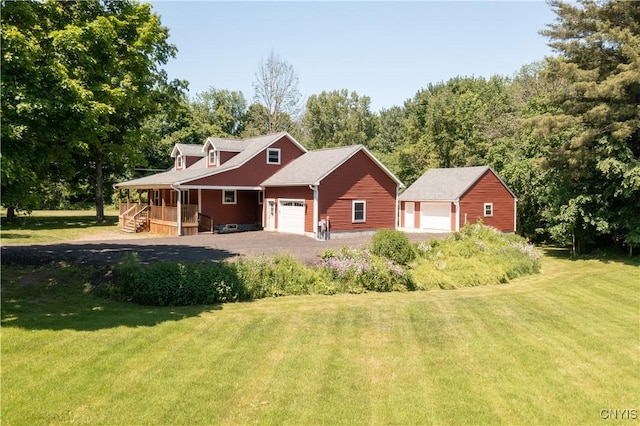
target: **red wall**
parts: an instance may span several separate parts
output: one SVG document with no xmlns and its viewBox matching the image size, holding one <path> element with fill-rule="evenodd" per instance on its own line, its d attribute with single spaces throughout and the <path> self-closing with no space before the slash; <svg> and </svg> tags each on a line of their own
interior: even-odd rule
<svg viewBox="0 0 640 426">
<path fill-rule="evenodd" d="M 298 187 L 269 187 L 265 189 L 265 194 L 264 198 L 266 203 L 268 199 L 305 199 L 305 232 L 315 232 L 313 221 L 313 209 L 314 207 L 313 192 L 308 186 L 302 186 Z M 276 230 L 278 225 L 277 208 L 276 210 Z M 266 224 L 266 219 L 264 223 Z"/>
<path fill-rule="evenodd" d="M 240 186 L 258 186 L 264 181 L 291 161 L 304 153 L 301 149 L 292 142 L 285 135 L 267 148 L 281 148 L 281 165 L 266 164 L 266 148 L 259 153 L 239 168 L 211 176 L 199 179 L 186 183 L 188 185 Z"/>
<path fill-rule="evenodd" d="M 215 224 L 248 224 L 261 223 L 261 219 L 262 205 L 258 204 L 258 191 L 242 191 L 238 190 L 236 194 L 236 204 L 222 204 L 222 190 L 202 190 L 201 213 L 211 217 Z"/>
<path fill-rule="evenodd" d="M 492 226 L 504 232 L 515 232 L 514 215 L 514 198 L 495 175 L 489 170 L 460 198 L 460 227 L 464 226 L 466 217 L 466 223 L 475 223 L 480 219 L 487 225 Z M 493 217 L 484 217 L 484 203 L 493 203 Z"/>
<path fill-rule="evenodd" d="M 323 219 L 328 215 L 330 219 L 332 232 L 341 231 L 354 231 L 384 229 L 395 229 L 396 197 L 396 183 L 367 156 L 363 151 L 359 151 L 321 182 L 319 188 L 319 219 Z M 366 200 L 366 223 L 352 223 L 352 200 Z"/>
<path fill-rule="evenodd" d="M 203 157 L 189 156 L 182 157 L 186 167 L 189 167 L 195 163 L 203 158 Z"/>
</svg>

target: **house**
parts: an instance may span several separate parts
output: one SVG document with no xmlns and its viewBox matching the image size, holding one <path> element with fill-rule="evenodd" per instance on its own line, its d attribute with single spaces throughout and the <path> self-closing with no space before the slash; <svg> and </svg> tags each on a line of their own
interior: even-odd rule
<svg viewBox="0 0 640 426">
<path fill-rule="evenodd" d="M 318 236 L 318 224 L 328 216 L 332 232 L 372 230 L 395 227 L 398 188 L 401 183 L 364 146 L 356 146 L 309 152 L 287 132 L 241 140 L 209 138 L 201 145 L 176 144 L 171 154 L 175 162 L 170 170 L 142 178 L 116 184 L 115 188 L 126 193 L 127 202 L 122 202 L 120 208 L 120 227 L 125 230 L 136 231 L 144 230 L 169 235 L 195 235 L 201 230 L 224 232 L 228 231 L 258 229 Z M 147 195 L 147 204 L 130 202 L 131 190 Z"/>
<path fill-rule="evenodd" d="M 472 167 L 430 169 L 417 180 L 400 195 L 400 229 L 410 232 L 452 232 L 458 230 L 467 223 L 475 223 L 480 220 L 485 224 L 504 232 L 515 232 L 516 222 L 517 198 L 507 186 L 490 167 L 486 166 Z"/>
<path fill-rule="evenodd" d="M 310 235 L 316 234 L 319 223 L 329 224 L 331 235 L 337 233 L 371 231 L 379 229 L 395 229 L 397 213 L 397 195 L 402 183 L 362 145 L 356 145 L 308 152 L 296 159 L 262 183 L 265 190 L 264 196 L 266 205 L 264 221 L 266 231 L 270 230 Z"/>
</svg>

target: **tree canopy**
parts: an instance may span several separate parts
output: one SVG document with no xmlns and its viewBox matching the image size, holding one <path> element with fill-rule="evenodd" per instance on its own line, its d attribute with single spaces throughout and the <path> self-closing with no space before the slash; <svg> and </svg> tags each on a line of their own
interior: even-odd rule
<svg viewBox="0 0 640 426">
<path fill-rule="evenodd" d="M 472 77 L 457 76 L 445 81 L 427 84 L 403 104 L 374 113 L 368 96 L 344 89 L 313 94 L 302 104 L 298 77 L 291 65 L 273 53 L 257 67 L 253 103 L 248 105 L 242 93 L 213 87 L 191 98 L 186 95 L 187 81 L 168 82 L 161 67 L 177 50 L 167 42 L 168 33 L 149 5 L 123 0 L 75 2 L 2 2 L 2 204 L 13 209 L 37 206 L 51 186 L 64 186 L 80 194 L 93 187 L 100 217 L 102 193 L 114 179 L 130 177 L 134 166 L 168 168 L 168 153 L 175 142 L 201 144 L 207 136 L 248 137 L 286 130 L 311 149 L 363 143 L 408 186 L 429 168 L 490 165 L 518 196 L 518 232 L 531 238 L 572 244 L 577 252 L 591 245 L 610 244 L 625 245 L 630 249 L 640 244 L 640 75 L 640 6 L 635 2 L 580 0 L 573 2 L 550 0 L 558 19 L 542 31 L 557 55 L 523 67 L 512 76 Z"/>
<path fill-rule="evenodd" d="M 123 0 L 62 2 L 50 1 L 2 2 L 2 95 L 3 111 L 2 178 L 3 204 L 13 209 L 23 207 L 23 193 L 37 193 L 38 185 L 49 177 L 62 181 L 87 181 L 94 189 L 97 219 L 104 219 L 104 185 L 132 165 L 138 152 L 137 143 L 141 124 L 158 106 L 157 88 L 167 80 L 160 66 L 176 53 L 175 47 L 167 43 L 168 31 L 161 25 L 159 17 L 151 11 L 151 5 Z"/>
</svg>

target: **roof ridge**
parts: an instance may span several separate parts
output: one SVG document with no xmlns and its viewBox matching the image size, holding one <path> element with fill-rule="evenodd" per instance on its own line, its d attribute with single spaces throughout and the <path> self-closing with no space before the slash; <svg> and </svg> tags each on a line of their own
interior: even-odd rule
<svg viewBox="0 0 640 426">
<path fill-rule="evenodd" d="M 333 147 L 328 147 L 310 151 L 308 153 L 320 152 L 334 150 L 352 148 L 350 149 L 364 147 L 364 145 L 362 144 L 354 144 L 352 145 L 341 146 Z"/>
</svg>

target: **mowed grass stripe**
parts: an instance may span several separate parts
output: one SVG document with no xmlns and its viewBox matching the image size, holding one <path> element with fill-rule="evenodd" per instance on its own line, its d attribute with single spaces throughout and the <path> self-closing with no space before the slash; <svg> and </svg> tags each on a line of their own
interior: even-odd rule
<svg viewBox="0 0 640 426">
<path fill-rule="evenodd" d="M 42 317 L 42 309 L 60 313 L 61 307 L 39 302 L 33 310 L 26 298 L 16 320 L 2 322 L 2 418 L 4 424 L 43 424 L 76 422 L 114 424 L 244 424 L 248 423 L 343 424 L 578 423 L 597 423 L 599 408 L 638 407 L 640 390 L 638 371 L 640 310 L 638 264 L 590 261 L 575 262 L 546 258 L 542 275 L 524 278 L 507 285 L 459 290 L 382 294 L 288 297 L 202 309 L 149 309 L 87 297 L 75 299 L 66 309 L 79 312 L 99 307 L 94 316 L 79 316 L 82 332 L 62 327 L 75 324 L 66 317 Z"/>
</svg>

